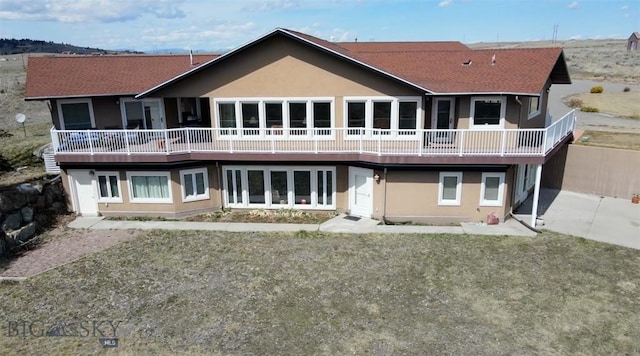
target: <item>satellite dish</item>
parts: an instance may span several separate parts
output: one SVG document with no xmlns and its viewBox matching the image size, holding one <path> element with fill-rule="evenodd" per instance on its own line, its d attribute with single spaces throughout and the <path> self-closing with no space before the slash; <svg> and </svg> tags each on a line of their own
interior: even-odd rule
<svg viewBox="0 0 640 356">
<path fill-rule="evenodd" d="M 15 119 L 18 123 L 24 123 L 26 119 L 26 118 L 25 114 L 21 113 L 17 113 L 19 114 L 16 114 Z"/>
</svg>

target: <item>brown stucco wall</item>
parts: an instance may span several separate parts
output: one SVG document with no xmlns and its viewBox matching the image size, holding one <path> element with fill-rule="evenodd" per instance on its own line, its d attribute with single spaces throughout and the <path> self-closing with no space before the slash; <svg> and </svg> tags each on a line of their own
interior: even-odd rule
<svg viewBox="0 0 640 356">
<path fill-rule="evenodd" d="M 179 122 L 178 113 L 177 102 L 177 98 L 164 98 L 164 107 L 166 119 L 166 128 L 176 128 L 180 126 Z"/>
<path fill-rule="evenodd" d="M 121 128 L 122 126 L 122 117 L 120 109 L 119 98 L 115 97 L 93 97 L 92 101 L 95 123 L 95 127 L 98 129 L 104 129 L 108 127 Z"/>
<path fill-rule="evenodd" d="M 632 195 L 640 193 L 640 152 L 636 151 L 574 145 L 565 145 L 567 146 L 544 165 L 542 185 L 550 188 L 567 190 L 582 193 L 593 194 L 631 199 Z"/>
<path fill-rule="evenodd" d="M 438 197 L 439 171 L 395 171 L 389 170 L 387 174 L 386 199 L 386 212 L 384 212 L 384 179 L 378 184 L 374 183 L 374 217 L 381 218 L 385 213 L 385 219 L 392 222 L 412 221 L 438 224 L 463 221 L 486 221 L 488 214 L 494 212 L 502 219 L 507 215 L 508 209 L 506 201 L 510 199 L 510 191 L 506 187 L 510 181 L 508 173 L 505 178 L 505 187 L 502 206 L 480 206 L 481 177 L 483 172 L 468 171 L 463 172 L 462 183 L 461 201 L 460 206 L 444 206 L 438 205 Z"/>
</svg>

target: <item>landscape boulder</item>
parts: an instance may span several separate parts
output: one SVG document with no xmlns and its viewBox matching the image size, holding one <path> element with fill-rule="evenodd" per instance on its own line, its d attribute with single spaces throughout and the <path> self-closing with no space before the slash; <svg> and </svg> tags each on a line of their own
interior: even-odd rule
<svg viewBox="0 0 640 356">
<path fill-rule="evenodd" d="M 1 229 L 5 232 L 6 232 L 19 229 L 22 224 L 23 220 L 22 215 L 20 211 L 19 211 L 7 214 L 6 215 L 4 221 L 2 222 Z"/>
<path fill-rule="evenodd" d="M 33 221 L 34 211 L 34 209 L 28 206 L 24 206 L 20 211 L 22 216 L 22 220 L 26 223 L 29 223 Z"/>
<path fill-rule="evenodd" d="M 36 226 L 35 222 L 32 222 L 15 231 L 7 233 L 7 238 L 9 242 L 13 245 L 17 245 L 28 240 L 35 235 L 36 231 Z"/>
<path fill-rule="evenodd" d="M 0 192 L 0 211 L 4 212 L 8 212 L 10 211 L 19 209 L 27 203 L 27 195 L 23 194 L 16 190 L 9 190 L 7 191 Z"/>
</svg>

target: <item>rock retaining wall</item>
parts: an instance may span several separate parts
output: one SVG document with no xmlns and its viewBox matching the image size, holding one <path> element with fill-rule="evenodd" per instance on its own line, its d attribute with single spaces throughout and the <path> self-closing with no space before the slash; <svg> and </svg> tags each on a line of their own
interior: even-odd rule
<svg viewBox="0 0 640 356">
<path fill-rule="evenodd" d="M 65 194 L 59 178 L 54 180 L 45 182 L 25 183 L 0 191 L 0 257 L 8 253 L 8 252 L 33 238 L 38 233 L 49 227 L 52 216 L 68 213 L 65 198 Z"/>
</svg>

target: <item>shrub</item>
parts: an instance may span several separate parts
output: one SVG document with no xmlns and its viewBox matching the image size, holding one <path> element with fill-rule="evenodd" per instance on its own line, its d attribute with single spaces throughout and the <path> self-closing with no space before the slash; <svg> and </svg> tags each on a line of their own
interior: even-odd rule
<svg viewBox="0 0 640 356">
<path fill-rule="evenodd" d="M 604 89 L 603 86 L 594 86 L 590 89 L 590 93 L 603 93 Z"/>
<path fill-rule="evenodd" d="M 625 88 L 624 86 L 623 92 L 630 92 L 631 90 L 631 88 L 627 86 Z"/>
<path fill-rule="evenodd" d="M 587 106 L 583 106 L 582 108 L 581 106 L 581 111 L 586 112 L 599 112 L 599 109 L 595 107 Z"/>
<path fill-rule="evenodd" d="M 580 98 L 574 97 L 575 98 L 571 98 L 568 104 L 570 107 L 575 108 L 581 108 L 583 104 L 583 102 Z"/>
</svg>

